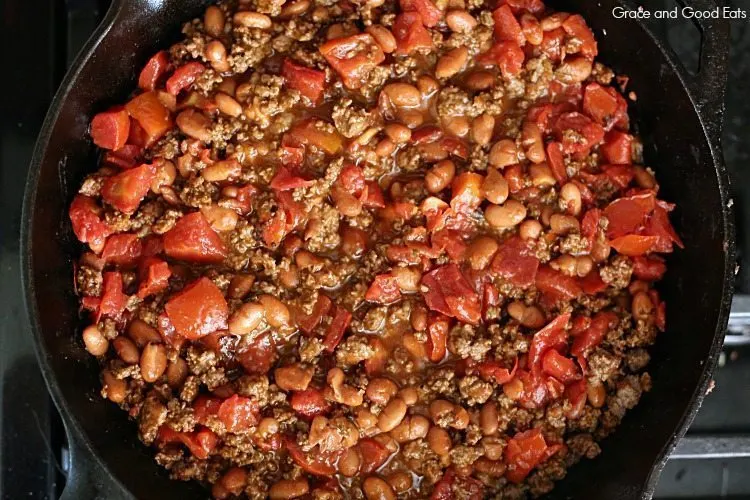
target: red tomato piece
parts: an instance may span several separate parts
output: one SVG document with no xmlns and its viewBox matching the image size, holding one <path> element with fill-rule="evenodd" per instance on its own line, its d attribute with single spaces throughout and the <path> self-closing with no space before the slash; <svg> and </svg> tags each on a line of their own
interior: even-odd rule
<svg viewBox="0 0 750 500">
<path fill-rule="evenodd" d="M 647 236 L 631 234 L 618 237 L 610 241 L 611 247 L 615 249 L 618 253 L 632 257 L 641 256 L 651 251 L 658 242 L 658 237 L 654 236 Z"/>
<path fill-rule="evenodd" d="M 563 48 L 564 44 L 565 32 L 562 28 L 558 28 L 548 31 L 544 31 L 542 42 L 539 47 L 542 53 L 546 55 L 552 62 L 560 62 L 562 58 Z"/>
<path fill-rule="evenodd" d="M 653 192 L 646 192 L 627 197 L 620 198 L 613 201 L 604 209 L 603 214 L 609 221 L 607 229 L 607 237 L 612 239 L 625 235 L 633 233 L 645 224 L 647 216 L 653 212 L 656 205 L 655 200 L 655 196 Z"/>
<path fill-rule="evenodd" d="M 171 271 L 167 263 L 160 259 L 153 257 L 148 257 L 140 264 L 139 277 L 140 281 L 137 296 L 142 299 L 146 297 L 160 292 L 166 289 L 168 285 L 168 280 L 171 275 Z"/>
<path fill-rule="evenodd" d="M 138 82 L 138 86 L 145 91 L 151 91 L 155 89 L 161 79 L 165 74 L 169 65 L 169 61 L 167 52 L 162 50 L 152 56 L 140 72 Z"/>
<path fill-rule="evenodd" d="M 615 164 L 613 165 L 606 165 L 602 166 L 603 173 L 607 176 L 612 184 L 619 189 L 626 189 L 634 177 L 634 169 L 631 165 L 625 164 Z"/>
<path fill-rule="evenodd" d="M 590 326 L 574 338 L 570 354 L 578 358 L 585 358 L 591 350 L 600 344 L 609 330 L 615 327 L 618 321 L 617 315 L 612 312 L 605 311 L 595 314 L 591 319 Z"/>
<path fill-rule="evenodd" d="M 363 192 L 364 195 L 362 201 L 364 207 L 369 208 L 381 208 L 385 207 L 385 199 L 382 190 L 377 182 L 378 181 L 372 181 L 368 181 Z"/>
<path fill-rule="evenodd" d="M 523 432 L 517 433 L 509 440 L 504 452 L 504 460 L 507 467 L 505 477 L 510 481 L 517 484 L 522 482 L 526 477 L 536 466 L 540 464 L 545 456 L 547 445 L 539 427 Z"/>
<path fill-rule="evenodd" d="M 334 131 L 328 131 L 317 127 L 315 123 L 323 123 L 318 120 L 313 119 L 311 120 L 305 120 L 299 123 L 295 124 L 289 133 L 289 137 L 293 140 L 301 144 L 309 146 L 314 146 L 332 156 L 342 150 L 343 144 L 342 138 L 338 132 Z"/>
<path fill-rule="evenodd" d="M 684 248 L 684 245 L 671 224 L 668 217 L 668 211 L 664 207 L 664 202 L 658 200 L 651 216 L 646 223 L 642 234 L 654 236 L 656 239 L 651 251 L 667 253 L 672 252 L 674 243 L 680 248 Z"/>
<path fill-rule="evenodd" d="M 253 343 L 243 350 L 237 353 L 237 358 L 247 373 L 266 374 L 270 369 L 275 360 L 275 353 L 276 351 L 272 336 L 267 332 L 256 337 Z"/>
<path fill-rule="evenodd" d="M 456 264 L 449 264 L 437 268 L 422 276 L 421 284 L 427 289 L 422 292 L 427 305 L 430 309 L 458 319 L 466 323 L 477 324 L 481 318 L 481 305 L 477 293 L 465 278 Z"/>
<path fill-rule="evenodd" d="M 651 289 L 648 293 L 651 300 L 655 307 L 655 324 L 659 330 L 659 331 L 664 332 L 666 327 L 666 306 L 665 302 L 660 300 L 659 291 Z"/>
<path fill-rule="evenodd" d="M 602 126 L 594 122 L 587 116 L 577 112 L 562 113 L 553 124 L 553 129 L 558 139 L 562 145 L 564 153 L 586 153 L 594 146 L 602 141 L 604 137 L 604 130 Z M 572 135 L 569 131 L 575 132 Z"/>
<path fill-rule="evenodd" d="M 226 256 L 226 249 L 220 237 L 211 227 L 204 215 L 200 212 L 195 212 L 185 215 L 179 219 L 173 228 L 163 235 L 164 248 L 167 255 L 173 258 L 190 262 L 209 263 L 220 263 Z"/>
<path fill-rule="evenodd" d="M 580 43 L 577 50 L 584 56 L 588 58 L 593 59 L 598 53 L 596 41 L 592 31 L 587 25 L 583 17 L 577 14 L 569 16 L 562 24 L 562 27 L 568 36 L 577 39 Z"/>
<path fill-rule="evenodd" d="M 157 442 L 162 444 L 175 443 L 181 443 L 186 446 L 195 457 L 204 461 L 210 455 L 218 444 L 219 438 L 214 432 L 209 429 L 204 429 L 194 432 L 176 432 L 165 424 L 160 427 L 158 431 Z"/>
<path fill-rule="evenodd" d="M 581 233 L 589 242 L 593 242 L 595 240 L 599 230 L 599 225 L 603 211 L 597 208 L 592 208 L 585 213 L 581 223 Z"/>
<path fill-rule="evenodd" d="M 547 374 L 566 384 L 574 381 L 580 378 L 581 376 L 575 362 L 571 359 L 564 356 L 554 349 L 550 349 L 542 356 L 542 371 Z"/>
<path fill-rule="evenodd" d="M 666 271 L 666 265 L 663 258 L 656 256 L 636 256 L 633 260 L 633 274 L 639 279 L 645 281 L 656 281 L 661 280 Z"/>
<path fill-rule="evenodd" d="M 141 166 L 129 169 L 115 175 L 109 177 L 104 180 L 101 191 L 102 199 L 109 204 L 120 211 L 129 214 L 135 212 L 143 199 L 150 190 L 150 186 L 156 174 L 156 170 L 154 166 L 149 164 L 142 164 Z"/>
<path fill-rule="evenodd" d="M 424 25 L 428 27 L 433 27 L 438 24 L 443 17 L 444 13 L 430 0 L 399 0 L 402 11 L 407 12 L 415 12 L 419 14 Z"/>
<path fill-rule="evenodd" d="M 90 197 L 79 194 L 75 196 L 69 210 L 69 215 L 73 230 L 78 240 L 82 243 L 88 243 L 92 250 L 96 253 L 101 252 L 105 245 L 105 241 L 112 231 L 106 222 L 101 219 L 100 214 L 101 210 L 94 199 Z"/>
<path fill-rule="evenodd" d="M 534 334 L 528 354 L 528 365 L 538 373 L 541 363 L 543 355 L 549 350 L 561 345 L 565 345 L 567 341 L 568 335 L 566 328 L 570 319 L 570 313 L 566 313 L 558 316 L 544 327 Z"/>
<path fill-rule="evenodd" d="M 456 231 L 447 229 L 443 229 L 433 233 L 431 239 L 432 247 L 441 254 L 444 250 L 446 252 L 452 261 L 459 262 L 463 260 L 467 245 L 462 240 L 460 233 Z"/>
<path fill-rule="evenodd" d="M 483 53 L 478 56 L 477 61 L 480 65 L 498 66 L 504 78 L 509 78 L 518 75 L 522 70 L 525 57 L 523 50 L 515 43 L 506 41 L 494 44 L 488 51 Z"/>
<path fill-rule="evenodd" d="M 128 138 L 130 127 L 130 119 L 127 111 L 121 106 L 117 106 L 107 111 L 101 112 L 95 115 L 91 123 L 90 134 L 94 143 L 98 146 L 105 149 L 114 150 L 120 149 L 125 145 Z"/>
<path fill-rule="evenodd" d="M 129 233 L 112 235 L 108 238 L 105 244 L 101 257 L 107 262 L 124 266 L 133 265 L 140 257 L 142 253 L 142 244 L 140 239 L 137 235 Z"/>
<path fill-rule="evenodd" d="M 205 70 L 205 67 L 200 63 L 195 61 L 191 61 L 177 68 L 169 78 L 166 83 L 166 91 L 176 97 L 181 91 L 190 87 Z"/>
<path fill-rule="evenodd" d="M 290 397 L 290 405 L 296 413 L 308 419 L 327 413 L 330 409 L 330 404 L 328 403 L 320 390 L 312 388 L 309 388 L 303 391 L 295 391 Z"/>
<path fill-rule="evenodd" d="M 125 104 L 125 108 L 130 116 L 137 121 L 140 126 L 145 132 L 144 144 L 138 144 L 144 147 L 154 142 L 170 129 L 173 125 L 169 110 L 160 101 L 156 92 L 145 92 L 135 97 Z"/>
<path fill-rule="evenodd" d="M 452 195 L 450 203 L 451 208 L 456 212 L 465 212 L 474 210 L 479 207 L 482 201 L 482 195 L 481 186 L 484 179 L 480 174 L 470 172 L 466 172 L 456 176 L 451 185 Z"/>
<path fill-rule="evenodd" d="M 564 392 L 564 395 L 568 401 L 570 401 L 571 406 L 570 410 L 566 413 L 566 418 L 575 419 L 579 417 L 585 406 L 587 398 L 587 393 L 586 389 L 587 384 L 585 379 L 581 379 L 567 386 Z"/>
<path fill-rule="evenodd" d="M 300 187 L 309 187 L 314 181 L 307 180 L 292 173 L 292 172 L 289 168 L 282 166 L 277 171 L 274 177 L 269 184 L 270 188 L 274 190 L 281 191 L 293 190 Z"/>
<path fill-rule="evenodd" d="M 561 143 L 557 142 L 550 142 L 546 147 L 548 163 L 553 175 L 558 183 L 562 184 L 566 181 L 568 177 L 563 155 L 563 148 Z"/>
<path fill-rule="evenodd" d="M 310 456 L 302 450 L 302 449 L 296 442 L 289 438 L 284 438 L 284 445 L 293 461 L 307 472 L 314 475 L 321 476 L 333 476 L 336 472 L 336 468 L 325 460 L 329 454 L 315 453 L 314 456 Z"/>
<path fill-rule="evenodd" d="M 424 27 L 421 15 L 416 12 L 403 12 L 396 17 L 392 29 L 393 34 L 397 42 L 397 47 L 394 53 L 397 55 L 408 55 L 414 52 L 423 50 L 428 51 L 432 50 L 434 47 L 430 32 Z"/>
<path fill-rule="evenodd" d="M 428 323 L 427 327 L 428 337 L 426 344 L 426 350 L 428 357 L 433 363 L 437 363 L 443 360 L 447 352 L 447 340 L 450 326 L 448 318 L 441 314 L 431 313 L 428 319 Z"/>
<path fill-rule="evenodd" d="M 369 341 L 370 347 L 374 348 L 375 354 L 364 362 L 365 371 L 368 376 L 372 376 L 381 372 L 385 367 L 389 354 L 389 352 L 382 340 L 376 337 L 370 337 Z"/>
<path fill-rule="evenodd" d="M 318 325 L 323 317 L 327 315 L 332 307 L 332 303 L 331 299 L 320 292 L 310 315 L 298 315 L 296 322 L 299 328 L 304 332 L 310 335 Z"/>
<path fill-rule="evenodd" d="M 349 164 L 344 166 L 339 174 L 336 183 L 352 195 L 359 196 L 363 191 L 367 183 L 363 172 L 361 168 L 353 164 Z"/>
<path fill-rule="evenodd" d="M 379 442 L 371 438 L 364 438 L 357 444 L 362 460 L 360 464 L 360 468 L 359 473 L 365 475 L 371 474 L 381 467 L 387 460 L 391 453 Z"/>
<path fill-rule="evenodd" d="M 510 8 L 507 4 L 504 4 L 493 11 L 492 15 L 494 22 L 494 33 L 496 41 L 505 42 L 512 42 L 520 46 L 525 45 L 525 38 L 520 25 Z"/>
<path fill-rule="evenodd" d="M 99 316 L 103 315 L 115 319 L 119 319 L 125 309 L 127 302 L 128 296 L 122 292 L 123 284 L 123 280 L 120 272 L 105 272 L 103 275 L 102 293 L 98 312 Z"/>
<path fill-rule="evenodd" d="M 396 279 L 391 273 L 384 273 L 376 276 L 365 294 L 365 300 L 382 304 L 390 304 L 398 301 L 401 297 L 401 293 Z"/>
<path fill-rule="evenodd" d="M 190 340 L 196 340 L 215 331 L 227 328 L 228 308 L 226 301 L 218 287 L 206 277 L 202 277 L 188 285 L 181 291 L 173 296 L 165 305 L 165 310 L 177 334 Z"/>
<path fill-rule="evenodd" d="M 507 383 L 515 377 L 519 364 L 519 360 L 517 357 L 513 367 L 511 370 L 501 365 L 501 363 L 493 359 L 480 362 L 476 367 L 477 372 L 482 379 L 486 381 L 494 381 L 494 383 L 501 385 Z"/>
<path fill-rule="evenodd" d="M 528 12 L 534 14 L 538 14 L 542 12 L 545 8 L 544 3 L 540 0 L 502 0 L 498 3 L 504 3 L 510 6 L 511 9 L 514 14 L 518 14 L 524 12 Z"/>
<path fill-rule="evenodd" d="M 619 109 L 617 97 L 617 93 L 612 87 L 605 87 L 595 82 L 591 82 L 586 85 L 583 96 L 583 111 L 591 118 L 605 127 L 615 119 Z"/>
<path fill-rule="evenodd" d="M 483 485 L 480 481 L 469 476 L 457 476 L 452 466 L 446 470 L 440 480 L 436 483 L 430 496 L 430 500 L 454 500 L 458 498 L 469 500 L 482 500 L 483 496 Z"/>
<path fill-rule="evenodd" d="M 323 345 L 327 353 L 332 353 L 343 338 L 344 332 L 351 322 L 352 314 L 342 307 L 336 306 L 334 315 L 325 335 L 323 342 Z"/>
<path fill-rule="evenodd" d="M 259 418 L 259 406 L 256 401 L 235 394 L 223 401 L 220 406 L 217 414 L 219 418 L 224 424 L 228 432 L 237 432 L 245 430 L 258 424 Z"/>
<path fill-rule="evenodd" d="M 354 35 L 330 40 L 321 45 L 320 52 L 333 69 L 340 75 L 345 86 L 350 89 L 357 89 L 361 87 L 372 69 L 384 61 L 385 56 L 382 50 L 369 33 L 361 33 Z"/>
<path fill-rule="evenodd" d="M 571 300 L 581 295 L 582 291 L 575 278 L 565 275 L 545 265 L 540 267 L 538 270 L 535 282 L 537 288 L 543 293 L 548 295 L 555 300 Z"/>
<path fill-rule="evenodd" d="M 612 164 L 632 164 L 632 150 L 633 136 L 624 132 L 616 131 L 610 131 L 605 137 L 605 141 L 601 148 L 602 153 L 607 161 Z"/>
<path fill-rule="evenodd" d="M 585 294 L 592 295 L 602 292 L 607 289 L 607 284 L 602 279 L 598 269 L 594 269 L 584 277 L 578 279 L 578 283 Z"/>
<path fill-rule="evenodd" d="M 195 400 L 192 406 L 195 419 L 199 424 L 204 425 L 208 424 L 209 417 L 217 415 L 222 404 L 222 400 L 217 397 L 200 394 Z"/>
<path fill-rule="evenodd" d="M 287 234 L 287 217 L 285 212 L 280 210 L 273 214 L 263 227 L 262 234 L 263 240 L 267 248 L 276 248 L 281 242 Z"/>
<path fill-rule="evenodd" d="M 534 284 L 539 265 L 539 261 L 529 247 L 527 242 L 516 236 L 514 236 L 503 242 L 500 246 L 492 261 L 491 269 L 501 277 L 507 280 L 516 287 L 525 288 Z"/>
<path fill-rule="evenodd" d="M 307 98 L 315 105 L 321 98 L 325 88 L 325 72 L 307 67 L 296 63 L 290 59 L 285 58 L 283 63 L 281 72 L 286 82 L 287 86 L 298 91 Z"/>
<path fill-rule="evenodd" d="M 110 151 L 106 152 L 102 160 L 104 164 L 115 166 L 122 169 L 126 169 L 134 167 L 141 156 L 143 149 L 142 147 L 132 144 L 127 144 L 115 151 Z"/>
</svg>

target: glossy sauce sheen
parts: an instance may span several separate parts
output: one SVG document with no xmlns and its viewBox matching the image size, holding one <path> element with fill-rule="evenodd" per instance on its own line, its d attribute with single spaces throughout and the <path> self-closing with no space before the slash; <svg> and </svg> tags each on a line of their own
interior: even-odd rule
<svg viewBox="0 0 750 500">
<path fill-rule="evenodd" d="M 92 321 L 82 334 L 82 345 L 102 362 L 102 394 L 135 418 L 140 436 L 175 479 L 202 481 L 216 498 L 472 498 L 537 496 L 549 492 L 573 462 L 599 454 L 598 440 L 608 435 L 650 386 L 647 349 L 665 327 L 665 307 L 653 285 L 667 272 L 663 254 L 683 245 L 667 218 L 674 206 L 659 199 L 653 171 L 642 164 L 640 139 L 630 134 L 623 80 L 596 61 L 597 42 L 581 16 L 551 12 L 538 0 L 510 0 L 480 6 L 453 0 L 439 6 L 428 0 L 321 5 L 299 0 L 209 6 L 203 18 L 184 25 L 185 40 L 153 56 L 143 67 L 132 100 L 94 116 L 89 134 L 103 152 L 100 168 L 85 179 L 69 210 L 74 232 L 85 247 L 74 273 L 82 311 Z"/>
</svg>

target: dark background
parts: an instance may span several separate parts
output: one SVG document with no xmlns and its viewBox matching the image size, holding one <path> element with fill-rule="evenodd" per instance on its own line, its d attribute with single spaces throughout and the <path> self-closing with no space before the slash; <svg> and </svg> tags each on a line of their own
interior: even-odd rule
<svg viewBox="0 0 750 500">
<path fill-rule="evenodd" d="M 54 498 L 64 478 L 65 458 L 63 434 L 39 373 L 28 333 L 21 295 L 18 261 L 20 210 L 28 165 L 33 145 L 50 101 L 68 66 L 106 8 L 106 0 L 0 0 L 0 49 L 3 74 L 0 78 L 0 427 L 0 494 L 7 499 L 27 498 L 31 499 Z M 739 292 L 750 293 L 750 266 L 745 265 L 747 237 L 745 228 L 750 217 L 750 145 L 746 136 L 749 131 L 750 101 L 748 86 L 750 79 L 750 19 L 732 21 L 731 61 L 723 138 L 724 153 L 733 183 L 741 264 L 737 284 Z M 708 397 L 690 433 L 739 434 L 750 435 L 750 349 L 727 349 L 725 359 L 716 375 L 716 389 Z M 657 491 L 657 497 L 750 497 L 750 458 L 704 460 L 673 460 L 668 463 Z M 678 19 L 661 21 L 653 27 L 667 38 L 689 68 L 696 65 L 700 34 L 690 22 Z M 673 6 L 670 0 L 642 2 L 648 10 Z M 732 0 L 726 4 L 744 9 L 750 17 L 750 0 Z"/>
</svg>

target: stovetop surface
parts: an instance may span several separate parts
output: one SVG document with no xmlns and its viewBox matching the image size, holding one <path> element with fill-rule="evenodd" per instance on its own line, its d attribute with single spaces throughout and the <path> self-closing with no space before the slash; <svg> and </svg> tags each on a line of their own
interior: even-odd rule
<svg viewBox="0 0 750 500">
<path fill-rule="evenodd" d="M 20 207 L 31 152 L 45 113 L 56 88 L 77 52 L 106 10 L 108 0 L 4 0 L 0 5 L 0 33 L 5 72 L 13 78 L 0 78 L 0 214 L 0 312 L 0 492 L 4 499 L 56 499 L 64 482 L 65 465 L 64 432 L 47 392 L 35 359 L 21 298 L 19 260 Z M 750 497 L 750 345 L 727 346 L 715 376 L 715 388 L 707 397 L 688 434 L 666 466 L 656 493 L 657 498 Z M 725 157 L 733 182 L 741 265 L 736 291 L 750 294 L 750 267 L 744 262 L 748 259 L 746 229 L 750 221 L 750 143 L 745 137 L 749 131 L 750 101 L 746 93 L 746 82 L 750 81 L 750 28 L 747 19 L 732 22 L 732 52 L 723 141 Z M 697 41 L 695 29 L 683 23 L 670 20 L 663 32 L 687 63 L 696 60 Z M 730 0 L 728 4 L 750 11 L 750 0 Z"/>
</svg>

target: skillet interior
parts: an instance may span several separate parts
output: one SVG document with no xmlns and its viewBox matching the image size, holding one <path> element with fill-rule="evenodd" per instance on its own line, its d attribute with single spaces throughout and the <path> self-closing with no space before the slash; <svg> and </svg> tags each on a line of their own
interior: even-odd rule
<svg viewBox="0 0 750 500">
<path fill-rule="evenodd" d="M 659 474 L 651 474 L 655 460 L 660 464 L 676 433 L 683 432 L 697 408 L 719 348 L 728 310 L 734 250 L 730 213 L 725 209 L 727 182 L 719 152 L 710 147 L 700 119 L 675 68 L 638 22 L 612 19 L 611 10 L 616 0 L 602 0 L 598 2 L 550 3 L 553 7 L 581 12 L 596 32 L 602 61 L 631 78 L 631 87 L 639 97 L 630 112 L 646 145 L 647 164 L 655 168 L 664 198 L 679 205 L 672 218 L 687 247 L 669 258 L 669 270 L 661 288 L 668 305 L 668 331 L 659 337 L 649 369 L 655 386 L 627 416 L 615 434 L 603 443 L 601 456 L 573 468 L 552 493 L 553 498 L 635 498 L 652 489 Z M 136 71 L 151 53 L 177 39 L 181 23 L 197 15 L 207 0 L 128 0 L 105 20 L 99 43 L 88 54 L 86 49 L 58 94 L 37 145 L 26 194 L 22 255 L 28 307 L 43 369 L 55 399 L 72 426 L 84 432 L 84 442 L 105 465 L 117 481 L 137 497 L 204 498 L 206 493 L 193 485 L 169 481 L 164 471 L 153 462 L 152 454 L 137 439 L 134 426 L 116 406 L 98 397 L 98 366 L 77 341 L 81 326 L 72 289 L 71 265 L 79 250 L 67 219 L 67 208 L 81 179 L 95 166 L 96 154 L 92 143 L 84 139 L 91 115 L 126 98 L 135 83 Z"/>
</svg>

